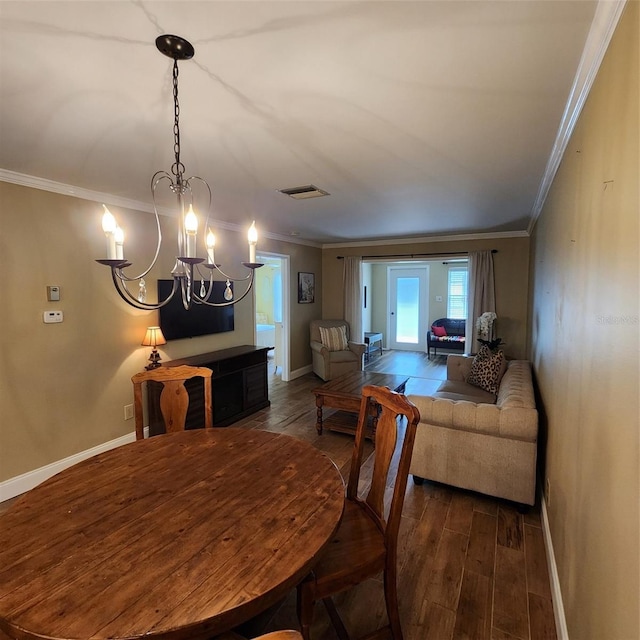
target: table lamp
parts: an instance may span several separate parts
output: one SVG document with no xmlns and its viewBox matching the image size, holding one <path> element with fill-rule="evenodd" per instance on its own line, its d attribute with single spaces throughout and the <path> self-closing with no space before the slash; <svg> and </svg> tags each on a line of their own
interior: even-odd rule
<svg viewBox="0 0 640 640">
<path fill-rule="evenodd" d="M 161 366 L 160 361 L 160 356 L 156 347 L 159 345 L 163 345 L 167 342 L 159 326 L 147 327 L 146 333 L 142 342 L 142 346 L 152 346 L 153 348 L 149 358 L 150 364 L 145 367 L 146 370 L 151 370 Z"/>
</svg>

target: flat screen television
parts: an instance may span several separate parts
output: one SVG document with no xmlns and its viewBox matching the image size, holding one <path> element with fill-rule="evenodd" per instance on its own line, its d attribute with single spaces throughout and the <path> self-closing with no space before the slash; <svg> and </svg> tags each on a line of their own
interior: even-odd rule
<svg viewBox="0 0 640 640">
<path fill-rule="evenodd" d="M 172 340 L 225 332 L 234 331 L 234 306 L 220 307 L 214 307 L 201 304 L 193 304 L 190 310 L 185 311 L 179 289 L 169 303 L 159 309 L 159 321 L 162 332 L 167 340 Z M 224 292 L 226 288 L 226 282 L 220 281 L 213 281 L 213 289 L 209 300 L 213 302 L 224 302 Z M 158 292 L 158 300 L 164 300 L 171 292 L 173 285 L 173 280 L 158 280 L 157 284 Z"/>
</svg>

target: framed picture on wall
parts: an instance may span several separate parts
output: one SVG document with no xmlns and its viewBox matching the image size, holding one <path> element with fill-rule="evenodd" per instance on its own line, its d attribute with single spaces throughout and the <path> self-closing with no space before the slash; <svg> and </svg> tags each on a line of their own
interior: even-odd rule
<svg viewBox="0 0 640 640">
<path fill-rule="evenodd" d="M 303 272 L 298 272 L 298 303 L 315 303 L 315 276 L 313 273 Z"/>
</svg>

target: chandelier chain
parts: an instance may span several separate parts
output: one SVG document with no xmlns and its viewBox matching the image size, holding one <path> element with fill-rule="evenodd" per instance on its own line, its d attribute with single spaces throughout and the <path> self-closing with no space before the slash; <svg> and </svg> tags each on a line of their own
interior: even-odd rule
<svg viewBox="0 0 640 640">
<path fill-rule="evenodd" d="M 176 185 L 180 191 L 183 186 L 183 173 L 185 168 L 180 159 L 180 135 L 179 122 L 180 110 L 178 96 L 178 78 L 179 72 L 177 59 L 174 59 L 173 72 L 173 88 L 174 110 L 174 124 L 173 128 L 174 138 L 174 146 L 175 162 L 172 167 L 172 172 L 176 178 Z"/>
</svg>

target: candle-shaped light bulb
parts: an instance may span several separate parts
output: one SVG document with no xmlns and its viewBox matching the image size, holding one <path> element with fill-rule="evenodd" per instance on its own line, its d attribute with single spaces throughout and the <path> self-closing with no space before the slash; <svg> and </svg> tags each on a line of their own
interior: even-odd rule
<svg viewBox="0 0 640 640">
<path fill-rule="evenodd" d="M 116 253 L 115 258 L 119 260 L 124 260 L 124 252 L 123 248 L 124 240 L 124 233 L 122 229 L 117 225 L 113 233 L 115 243 Z"/>
<path fill-rule="evenodd" d="M 215 236 L 211 230 L 209 230 L 206 239 L 207 252 L 208 260 L 208 264 L 215 264 L 214 254 L 215 242 Z"/>
<path fill-rule="evenodd" d="M 196 257 L 196 244 L 198 221 L 193 209 L 192 205 L 190 205 L 187 214 L 186 213 L 184 224 L 187 237 L 186 252 L 186 257 L 192 258 Z"/>
<path fill-rule="evenodd" d="M 117 225 L 115 218 L 106 206 L 103 203 L 104 213 L 102 219 L 102 228 L 105 233 L 113 233 Z"/>
<path fill-rule="evenodd" d="M 257 231 L 255 225 L 255 221 L 253 221 L 251 226 L 248 232 L 249 252 L 249 263 L 256 263 L 256 247 L 258 236 Z"/>
<path fill-rule="evenodd" d="M 107 239 L 107 259 L 116 259 L 116 246 L 114 232 L 117 226 L 116 220 L 107 207 L 103 203 L 104 213 L 102 219 L 102 227 Z"/>
</svg>

